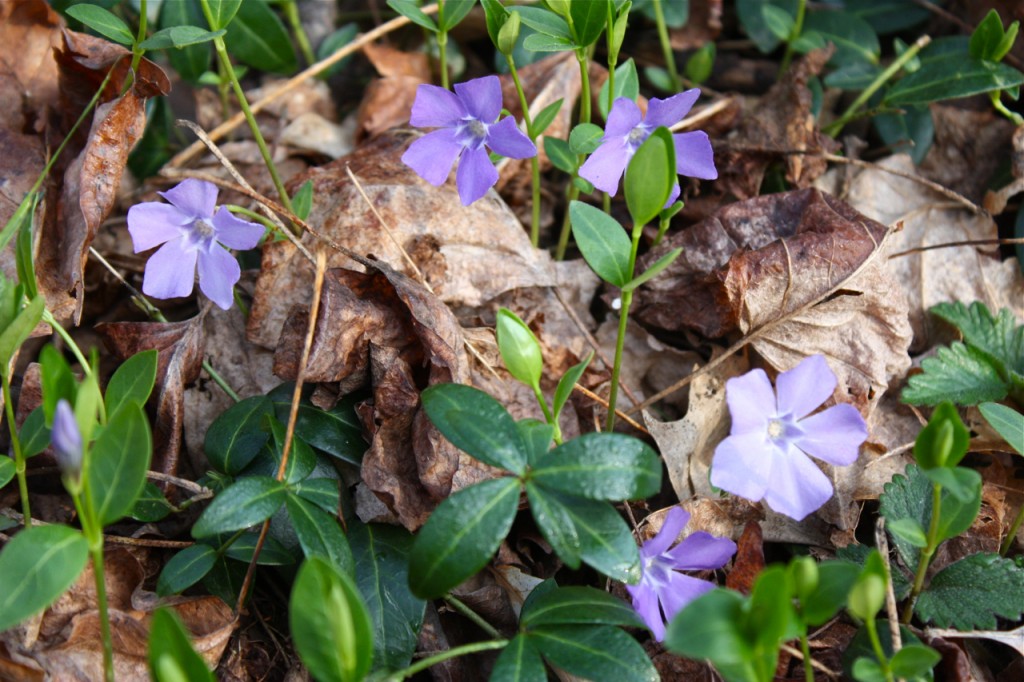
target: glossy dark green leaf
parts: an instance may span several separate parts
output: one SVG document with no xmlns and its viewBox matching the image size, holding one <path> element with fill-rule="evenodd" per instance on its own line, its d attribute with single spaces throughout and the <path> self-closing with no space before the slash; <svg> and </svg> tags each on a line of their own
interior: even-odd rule
<svg viewBox="0 0 1024 682">
<path fill-rule="evenodd" d="M 579 568 L 581 559 L 580 550 L 580 539 L 571 517 L 558 496 L 531 482 L 527 482 L 525 486 L 531 512 L 541 533 L 564 564 L 575 571 Z"/>
<path fill-rule="evenodd" d="M 517 422 L 517 427 L 528 450 L 528 461 L 531 468 L 535 466 L 547 456 L 551 446 L 554 434 L 554 427 L 548 423 L 533 419 L 525 419 Z"/>
<path fill-rule="evenodd" d="M 569 2 L 570 15 L 572 19 L 572 27 L 575 31 L 577 47 L 588 47 L 597 41 L 604 31 L 609 13 L 609 0 L 589 0 L 585 2 Z"/>
<path fill-rule="evenodd" d="M 919 5 L 913 0 L 845 0 L 844 5 L 847 11 L 867 21 L 878 34 L 886 34 L 901 31 L 914 26 L 927 20 L 931 15 L 928 9 Z"/>
<path fill-rule="evenodd" d="M 149 423 L 140 405 L 133 402 L 127 402 L 114 414 L 93 444 L 91 450 L 91 461 L 87 471 L 87 481 L 96 518 L 105 526 L 117 521 L 131 511 L 144 488 L 152 452 L 152 446 Z"/>
<path fill-rule="evenodd" d="M 247 565 L 236 561 L 230 560 L 222 556 L 217 559 L 210 571 L 202 580 L 202 585 L 210 594 L 219 598 L 229 604 L 233 604 L 237 601 L 247 570 Z M 257 581 L 259 580 L 259 573 L 256 573 Z"/>
<path fill-rule="evenodd" d="M 860 62 L 877 63 L 881 50 L 876 33 L 865 20 L 847 12 L 839 11 L 808 12 L 804 23 L 803 34 L 814 33 L 819 35 L 827 42 L 836 45 L 836 50 L 830 60 L 831 65 L 842 65 Z"/>
<path fill-rule="evenodd" d="M 151 523 L 159 521 L 167 517 L 174 510 L 158 486 L 148 480 L 144 485 L 142 493 L 136 501 L 129 515 L 133 519 L 146 523 Z"/>
<path fill-rule="evenodd" d="M 195 26 L 174 26 L 162 29 L 140 43 L 140 47 L 146 50 L 157 50 L 173 48 L 183 48 L 210 42 L 226 34 L 226 30 L 208 31 Z"/>
<path fill-rule="evenodd" d="M 616 99 L 623 97 L 635 101 L 639 95 L 639 78 L 634 60 L 631 58 L 615 68 L 614 92 L 612 96 L 612 103 Z M 601 87 L 598 102 L 598 109 L 601 114 L 602 118 L 606 119 L 610 110 L 608 91 L 609 83 L 607 79 Z"/>
<path fill-rule="evenodd" d="M 992 91 L 1012 89 L 1024 83 L 1024 74 L 1013 67 L 1003 64 L 954 54 L 946 57 L 924 62 L 919 70 L 900 79 L 888 92 L 884 103 L 891 106 L 922 105 L 937 101 L 962 98 Z"/>
<path fill-rule="evenodd" d="M 286 499 L 286 507 L 294 529 L 306 557 L 317 556 L 329 561 L 338 570 L 348 574 L 354 574 L 354 560 L 347 540 L 339 525 L 338 520 L 303 498 L 290 493 Z"/>
<path fill-rule="evenodd" d="M 13 459 L 5 455 L 0 455 L 0 488 L 2 488 L 14 478 L 16 474 L 16 468 Z"/>
<path fill-rule="evenodd" d="M 634 639 L 619 628 L 602 625 L 574 625 L 570 626 L 549 626 L 534 628 L 530 633 L 531 642 L 553 665 L 579 677 L 594 680 L 614 680 L 624 682 L 657 682 L 659 676 L 646 652 Z"/>
<path fill-rule="evenodd" d="M 543 145 L 545 153 L 554 166 L 565 173 L 574 174 L 578 168 L 578 160 L 577 155 L 573 154 L 567 142 L 559 138 L 551 137 L 543 137 Z"/>
<path fill-rule="evenodd" d="M 436 508 L 417 536 L 409 557 L 410 573 L 410 586 L 413 593 L 422 598 L 440 597 L 485 566 L 509 531 L 517 508 L 520 486 L 518 480 L 510 477 L 490 480 L 462 489 L 445 500 Z"/>
<path fill-rule="evenodd" d="M 529 630 L 543 626 L 566 625 L 611 625 L 643 628 L 643 623 L 632 606 L 606 592 L 591 587 L 579 586 L 568 586 L 551 590 L 529 604 L 531 608 L 522 610 L 521 626 Z"/>
<path fill-rule="evenodd" d="M 607 433 L 589 433 L 573 439 L 556 448 L 549 458 L 532 472 L 531 480 L 552 489 L 590 499 L 618 501 L 629 499 L 640 499 L 656 494 L 661 488 L 661 460 L 653 450 L 640 440 L 623 434 Z"/>
<path fill-rule="evenodd" d="M 505 408 L 495 399 L 479 389 L 460 384 L 437 384 L 422 391 L 421 400 L 424 408 L 432 423 L 452 444 L 480 461 L 521 475 L 525 472 L 527 453 L 514 421 Z"/>
<path fill-rule="evenodd" d="M 612 578 L 628 584 L 634 583 L 640 578 L 639 555 L 636 543 L 629 528 L 614 507 L 607 503 L 551 493 L 557 497 L 572 520 L 580 540 L 580 554 L 583 562 Z"/>
<path fill-rule="evenodd" d="M 362 398 L 356 394 L 342 398 L 331 410 L 324 410 L 314 405 L 305 394 L 299 403 L 295 429 L 296 435 L 311 446 L 331 456 L 358 466 L 368 446 L 362 435 L 362 426 L 355 412 L 355 406 Z M 282 423 L 287 423 L 292 401 L 293 384 L 286 383 L 272 390 L 268 395 L 273 401 L 275 413 Z"/>
<path fill-rule="evenodd" d="M 215 678 L 203 659 L 193 647 L 188 633 L 172 609 L 168 607 L 161 607 L 154 612 L 150 625 L 148 662 L 150 678 L 155 682 L 181 682 L 185 680 L 192 682 L 215 682 Z"/>
<path fill-rule="evenodd" d="M 1001 404 L 989 402 L 978 405 L 979 410 L 995 431 L 1019 454 L 1024 455 L 1024 415 L 1011 408 Z"/>
<path fill-rule="evenodd" d="M 340 500 L 339 483 L 336 479 L 322 478 L 309 478 L 290 486 L 291 491 L 322 509 L 329 514 L 338 514 Z"/>
<path fill-rule="evenodd" d="M 162 569 L 157 582 L 157 592 L 161 597 L 179 593 L 200 581 L 210 570 L 215 562 L 217 553 L 215 549 L 207 544 L 197 543 L 180 551 L 172 557 Z"/>
<path fill-rule="evenodd" d="M 997 629 L 997 617 L 1013 622 L 1019 620 L 1024 608 L 1024 569 L 1011 560 L 992 553 L 978 553 L 969 555 L 943 568 L 933 576 L 915 604 L 915 612 L 922 621 L 943 628 L 952 627 L 962 631 Z"/>
<path fill-rule="evenodd" d="M 105 8 L 96 5 L 86 4 L 76 4 L 67 8 L 66 13 L 86 26 L 94 30 L 101 35 L 121 45 L 130 46 L 135 42 L 135 38 L 131 30 L 125 22 Z"/>
<path fill-rule="evenodd" d="M 488 682 L 547 682 L 548 678 L 542 658 L 527 635 L 519 634 L 510 641 L 508 645 L 504 648 L 495 663 Z"/>
<path fill-rule="evenodd" d="M 906 153 L 910 155 L 915 164 L 921 164 L 931 147 L 934 139 L 935 129 L 931 111 L 927 106 L 904 106 L 901 113 L 880 114 L 871 120 L 881 139 L 896 153 Z"/>
<path fill-rule="evenodd" d="M 0 631 L 5 631 L 46 608 L 66 591 L 85 568 L 88 556 L 88 543 L 80 532 L 66 526 L 53 524 L 45 526 L 36 525 L 21 531 L 6 543 L 0 553 L 0 584 L 5 586 L 0 593 Z"/>
<path fill-rule="evenodd" d="M 207 430 L 204 447 L 207 458 L 213 467 L 219 471 L 234 475 L 240 473 L 257 455 L 270 438 L 270 433 L 265 424 L 265 417 L 274 415 L 274 407 L 272 401 L 267 396 L 254 396 L 245 399 L 231 406 L 217 417 Z"/>
<path fill-rule="evenodd" d="M 152 391 L 155 381 L 157 372 L 158 354 L 156 350 L 152 349 L 137 353 L 123 362 L 110 378 L 105 391 L 105 402 L 107 414 L 114 415 L 123 404 L 130 401 L 136 403 L 140 406 L 144 406 Z"/>
<path fill-rule="evenodd" d="M 289 35 L 281 21 L 266 2 L 255 2 L 249 1 L 241 4 L 233 21 L 226 26 L 227 30 L 224 40 L 231 56 L 252 67 L 262 70 L 276 73 L 289 74 L 295 70 L 298 64 Z"/>
<path fill-rule="evenodd" d="M 222 533 L 244 529 L 268 519 L 281 507 L 287 495 L 287 489 L 284 484 L 268 477 L 252 477 L 241 479 L 218 494 L 196 522 L 192 530 L 193 537 L 199 539 Z"/>
<path fill-rule="evenodd" d="M 849 63 L 827 75 L 824 79 L 825 86 L 848 90 L 863 90 L 872 84 L 882 71 L 882 66 L 869 62 L 858 61 Z"/>
<path fill-rule="evenodd" d="M 185 48 L 169 50 L 167 56 L 175 71 L 185 80 L 194 83 L 208 70 L 212 54 L 212 47 L 207 44 L 197 44 Z M 161 29 L 179 26 L 189 26 L 204 27 L 208 26 L 197 0 L 180 0 L 173 2 L 162 2 L 160 9 L 160 25 Z"/>
<path fill-rule="evenodd" d="M 588 265 L 605 281 L 617 287 L 622 287 L 633 277 L 629 270 L 630 240 L 620 224 L 613 218 L 596 207 L 576 200 L 570 203 L 570 216 L 574 238 Z"/>
<path fill-rule="evenodd" d="M 476 3 L 476 0 L 445 0 L 444 5 L 444 15 L 443 24 L 440 28 L 445 31 L 449 31 L 462 21 L 472 9 Z"/>
<path fill-rule="evenodd" d="M 286 436 L 286 426 L 275 418 L 269 416 L 268 423 L 272 437 L 264 446 L 255 460 L 243 471 L 243 475 L 262 475 L 276 477 L 283 455 Z M 292 442 L 287 462 L 285 466 L 284 482 L 290 485 L 297 484 L 311 474 L 317 465 L 317 458 L 311 447 L 296 436 Z"/>
<path fill-rule="evenodd" d="M 258 565 L 283 566 L 294 564 L 299 557 L 269 533 L 264 539 L 257 561 Z M 259 534 L 255 532 L 247 532 L 242 534 L 228 546 L 224 553 L 229 558 L 246 564 L 250 563 L 255 552 Z"/>
<path fill-rule="evenodd" d="M 677 180 L 674 139 L 667 128 L 659 127 L 653 131 L 647 139 L 636 151 L 626 168 L 624 183 L 624 192 L 628 209 L 635 225 L 643 225 L 654 219 L 664 207 Z M 627 282 L 633 277 L 630 272 Z"/>
<path fill-rule="evenodd" d="M 338 570 L 325 560 L 311 556 L 301 567 L 295 581 L 289 605 L 289 620 L 293 642 L 303 662 L 315 678 L 323 682 L 361 682 L 371 669 L 373 650 L 373 630 L 371 620 L 352 578 Z"/>
</svg>

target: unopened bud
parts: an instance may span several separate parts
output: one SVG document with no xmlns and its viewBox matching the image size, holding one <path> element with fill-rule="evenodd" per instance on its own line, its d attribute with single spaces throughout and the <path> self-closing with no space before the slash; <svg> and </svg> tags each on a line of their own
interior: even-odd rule
<svg viewBox="0 0 1024 682">
<path fill-rule="evenodd" d="M 77 478 L 81 471 L 83 451 L 83 444 L 81 434 L 73 410 L 67 400 L 61 398 L 56 406 L 51 434 L 51 442 L 59 465 L 64 473 Z"/>
<path fill-rule="evenodd" d="M 497 49 L 503 54 L 512 54 L 521 29 L 521 18 L 519 12 L 510 12 L 499 32 L 497 42 Z"/>
</svg>

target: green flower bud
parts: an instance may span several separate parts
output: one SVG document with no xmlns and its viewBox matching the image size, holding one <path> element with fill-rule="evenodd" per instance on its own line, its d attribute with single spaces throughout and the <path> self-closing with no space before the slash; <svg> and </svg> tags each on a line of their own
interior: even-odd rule
<svg viewBox="0 0 1024 682">
<path fill-rule="evenodd" d="M 540 344 L 527 325 L 511 311 L 502 307 L 497 314 L 496 332 L 499 351 L 508 371 L 517 379 L 533 388 L 539 387 L 543 366 L 543 361 Z"/>
<path fill-rule="evenodd" d="M 512 53 L 519 35 L 521 26 L 521 18 L 519 12 L 510 12 L 498 34 L 497 45 L 498 50 L 503 54 L 507 55 Z"/>
</svg>

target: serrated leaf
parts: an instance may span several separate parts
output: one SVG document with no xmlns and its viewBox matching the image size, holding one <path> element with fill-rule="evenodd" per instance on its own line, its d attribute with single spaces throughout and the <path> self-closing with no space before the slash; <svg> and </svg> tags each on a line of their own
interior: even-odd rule
<svg viewBox="0 0 1024 682">
<path fill-rule="evenodd" d="M 608 503 L 553 493 L 561 502 L 573 523 L 580 541 L 580 554 L 583 562 L 613 579 L 629 584 L 636 583 L 640 579 L 639 553 L 636 543 L 626 523 L 615 509 Z"/>
<path fill-rule="evenodd" d="M 553 665 L 576 676 L 593 680 L 615 680 L 619 682 L 657 682 L 659 676 L 646 652 L 633 638 L 619 628 L 601 625 L 574 625 L 570 626 L 551 626 L 536 628 L 530 632 L 531 642 Z"/>
<path fill-rule="evenodd" d="M 1024 455 L 1024 415 L 1009 407 L 996 403 L 988 402 L 979 405 L 979 410 L 996 432 L 1019 454 Z"/>
<path fill-rule="evenodd" d="M 588 499 L 618 501 L 628 499 L 640 499 L 656 494 L 661 486 L 661 460 L 653 450 L 640 440 L 623 434 L 603 433 L 588 433 L 573 439 L 556 448 L 547 459 L 533 470 L 531 480 L 548 488 Z"/>
<path fill-rule="evenodd" d="M 296 69 L 298 62 L 288 33 L 281 21 L 266 2 L 255 2 L 249 1 L 241 4 L 231 24 L 218 26 L 227 30 L 224 40 L 232 57 L 254 68 L 275 73 L 288 74 Z"/>
<path fill-rule="evenodd" d="M 204 660 L 193 648 L 189 635 L 174 611 L 168 607 L 160 607 L 154 613 L 150 623 L 148 662 L 150 677 L 155 682 L 180 682 L 185 679 L 194 682 L 214 682 L 216 678 L 207 666 Z M 175 671 L 169 674 L 169 666 Z"/>
<path fill-rule="evenodd" d="M 512 417 L 500 403 L 488 394 L 475 388 L 459 384 L 437 384 L 422 391 L 421 400 L 424 408 L 433 425 L 455 446 L 484 463 L 522 475 L 525 471 L 527 452 Z"/>
<path fill-rule="evenodd" d="M 125 22 L 105 8 L 89 4 L 77 4 L 69 7 L 65 10 L 67 14 L 110 40 L 126 46 L 131 46 L 135 40 L 133 33 Z"/>
<path fill-rule="evenodd" d="M 1004 363 L 1007 367 L 1019 373 L 1024 373 L 1024 325 L 1018 325 L 1015 317 L 1009 309 L 1003 307 L 995 318 L 982 302 L 974 302 L 969 307 L 960 302 L 936 304 L 929 311 L 957 328 L 962 332 L 964 343 L 982 350 Z"/>
<path fill-rule="evenodd" d="M 606 592 L 591 587 L 581 586 L 568 586 L 550 590 L 531 602 L 528 609 L 524 607 L 520 621 L 521 627 L 529 630 L 537 627 L 559 625 L 611 625 L 629 627 L 643 627 L 643 623 L 632 606 Z"/>
<path fill-rule="evenodd" d="M 160 573 L 157 583 L 157 595 L 164 596 L 180 593 L 198 582 L 207 574 L 214 565 L 217 555 L 216 549 L 206 544 L 198 543 L 179 551 L 164 566 Z"/>
<path fill-rule="evenodd" d="M 929 622 L 941 627 L 952 627 L 965 631 L 976 629 L 996 629 L 996 616 L 1014 621 L 1018 620 L 1024 610 L 1024 568 L 1019 567 L 1013 561 L 991 553 L 971 554 L 945 567 L 934 576 L 915 604 L 915 614 L 925 622 Z"/>
<path fill-rule="evenodd" d="M 274 409 L 271 400 L 265 396 L 254 396 L 245 399 L 231 406 L 217 417 L 207 430 L 204 447 L 207 458 L 213 467 L 222 472 L 234 475 L 239 473 L 253 460 L 270 437 L 270 431 L 264 427 L 264 417 L 274 415 Z"/>
<path fill-rule="evenodd" d="M 287 495 L 287 489 L 284 484 L 268 477 L 251 477 L 241 479 L 218 494 L 196 522 L 192 530 L 193 537 L 199 539 L 223 533 L 244 529 L 270 518 L 283 504 Z"/>
<path fill-rule="evenodd" d="M 525 487 L 532 515 L 541 533 L 561 560 L 571 569 L 576 570 L 580 567 L 580 538 L 569 514 L 562 504 L 559 498 L 532 482 L 527 482 Z"/>
<path fill-rule="evenodd" d="M 55 525 L 33 526 L 23 530 L 9 540 L 0 552 L 0 584 L 5 586 L 0 595 L 0 632 L 5 631 L 44 609 L 64 593 L 84 569 L 88 558 L 88 543 L 80 532 L 66 526 Z"/>
<path fill-rule="evenodd" d="M 344 573 L 354 574 L 354 560 L 348 542 L 335 517 L 325 512 L 312 503 L 294 494 L 288 494 L 285 503 L 293 528 L 306 557 L 318 556 L 330 562 L 335 568 Z"/>
<path fill-rule="evenodd" d="M 543 662 L 540 655 L 527 635 L 519 634 L 510 641 L 508 645 L 504 648 L 496 661 L 488 682 L 546 682 L 548 678 Z"/>
<path fill-rule="evenodd" d="M 993 91 L 1012 89 L 1024 83 L 1024 73 L 1007 65 L 956 54 L 952 54 L 927 61 L 923 60 L 919 70 L 900 79 L 886 94 L 884 103 L 891 106 L 920 105 L 942 100 L 962 98 Z"/>
<path fill-rule="evenodd" d="M 104 397 L 107 415 L 114 415 L 124 403 L 131 401 L 136 402 L 139 406 L 144 406 L 152 391 L 157 374 L 158 354 L 155 348 L 137 353 L 126 360 L 112 375 L 107 385 Z"/>
<path fill-rule="evenodd" d="M 631 246 L 629 238 L 616 220 L 599 209 L 579 201 L 573 201 L 570 205 L 570 216 L 574 238 L 587 263 L 604 281 L 621 288 L 633 277 L 629 269 L 629 257 Z"/>
<path fill-rule="evenodd" d="M 932 483 L 920 471 L 916 465 L 910 465 L 906 468 L 905 475 L 894 475 L 889 483 L 885 484 L 879 499 L 880 504 L 879 512 L 886 520 L 886 524 L 893 523 L 900 519 L 911 519 L 924 529 L 929 526 L 931 511 Z M 919 551 L 913 544 L 899 536 L 892 535 L 893 544 L 900 558 L 911 574 L 915 573 L 918 563 Z"/>
<path fill-rule="evenodd" d="M 923 373 L 910 376 L 900 398 L 903 402 L 914 404 L 936 405 L 947 400 L 966 406 L 974 405 L 980 402 L 998 400 L 1006 396 L 1009 389 L 987 356 L 981 351 L 955 341 L 951 346 L 938 349 L 937 357 L 927 358 L 921 362 Z"/>
<path fill-rule="evenodd" d="M 113 415 L 92 446 L 90 464 L 87 470 L 87 479 L 94 512 L 98 521 L 105 526 L 129 514 L 143 490 L 152 452 L 151 438 L 148 420 L 138 403 L 127 402 Z"/>
</svg>

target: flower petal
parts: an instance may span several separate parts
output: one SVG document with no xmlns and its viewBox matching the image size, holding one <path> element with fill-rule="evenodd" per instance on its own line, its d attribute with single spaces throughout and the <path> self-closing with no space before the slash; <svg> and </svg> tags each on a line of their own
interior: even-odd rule
<svg viewBox="0 0 1024 682">
<path fill-rule="evenodd" d="M 837 384 L 836 378 L 822 355 L 813 355 L 806 358 L 792 369 L 781 373 L 776 379 L 778 415 L 791 415 L 798 420 L 809 414 L 827 400 L 832 394 Z"/>
<path fill-rule="evenodd" d="M 710 478 L 712 485 L 749 500 L 758 501 L 764 497 L 770 483 L 773 467 L 773 460 L 780 456 L 775 447 L 766 442 L 763 433 L 748 433 L 726 437 L 717 447 L 713 457 Z"/>
<path fill-rule="evenodd" d="M 657 593 L 652 586 L 642 580 L 638 585 L 626 585 L 627 590 L 631 596 L 633 608 L 651 631 L 657 641 L 661 641 L 665 634 L 665 622 L 661 614 Z"/>
<path fill-rule="evenodd" d="M 700 88 L 694 88 L 665 99 L 651 98 L 648 103 L 647 113 L 645 122 L 653 128 L 660 126 L 670 127 L 681 120 L 689 111 L 700 96 Z"/>
<path fill-rule="evenodd" d="M 625 138 L 643 119 L 640 109 L 632 99 L 621 97 L 614 101 L 608 117 L 603 139 L 608 140 L 615 138 Z"/>
<path fill-rule="evenodd" d="M 266 229 L 262 225 L 238 218 L 222 205 L 213 218 L 212 223 L 216 230 L 216 240 L 230 248 L 234 249 L 245 250 L 254 248 L 262 237 Z"/>
<path fill-rule="evenodd" d="M 755 432 L 762 436 L 766 435 L 767 421 L 776 416 L 775 408 L 776 398 L 770 382 L 765 372 L 760 369 L 755 369 L 745 374 L 726 381 L 726 398 L 732 421 L 730 434 L 734 435 Z"/>
<path fill-rule="evenodd" d="M 603 143 L 584 163 L 580 168 L 579 175 L 593 184 L 596 188 L 613 195 L 617 192 L 619 182 L 632 155 L 622 139 L 613 139 Z"/>
<path fill-rule="evenodd" d="M 689 177 L 711 180 L 718 178 L 718 173 L 714 164 L 713 151 L 707 133 L 699 131 L 684 133 L 673 134 L 676 152 L 676 167 L 679 174 Z"/>
<path fill-rule="evenodd" d="M 765 496 L 765 501 L 771 509 L 799 521 L 825 504 L 833 494 L 833 488 L 826 475 L 805 455 L 794 448 L 790 448 L 789 452 L 777 458 Z"/>
<path fill-rule="evenodd" d="M 168 241 L 149 258 L 144 270 L 143 293 L 161 299 L 184 297 L 192 293 L 195 276 L 195 270 L 197 254 L 194 248 L 184 249 L 186 242 L 184 237 Z"/>
<path fill-rule="evenodd" d="M 536 147 L 529 139 L 517 126 L 514 117 L 508 116 L 489 127 L 488 133 L 485 144 L 497 153 L 509 158 L 519 159 L 530 158 L 536 155 L 537 151 Z"/>
<path fill-rule="evenodd" d="M 690 514 L 680 507 L 674 506 L 667 514 L 660 530 L 653 538 L 644 543 L 641 549 L 642 556 L 646 558 L 660 555 L 668 550 L 690 519 Z"/>
<path fill-rule="evenodd" d="M 240 277 L 240 267 L 236 259 L 227 250 L 216 244 L 208 251 L 199 252 L 198 263 L 200 288 L 204 294 L 221 308 L 225 310 L 229 309 L 233 303 L 233 287 Z"/>
<path fill-rule="evenodd" d="M 457 171 L 456 178 L 458 190 L 462 204 L 467 206 L 481 198 L 498 181 L 498 173 L 485 149 L 481 147 L 474 150 L 467 150 L 461 157 Z"/>
<path fill-rule="evenodd" d="M 456 84 L 454 86 L 455 93 L 469 115 L 483 123 L 492 124 L 497 120 L 502 108 L 502 96 L 500 82 L 497 76 L 491 75 Z"/>
<path fill-rule="evenodd" d="M 850 465 L 856 461 L 861 444 L 866 440 L 868 434 L 867 425 L 858 410 L 851 405 L 843 403 L 829 408 L 800 421 L 799 425 L 804 432 L 792 441 L 795 446 L 808 454 L 838 466 Z"/>
<path fill-rule="evenodd" d="M 160 244 L 182 236 L 184 227 L 192 223 L 196 219 L 172 204 L 157 202 L 144 202 L 130 207 L 127 216 L 128 229 L 131 236 L 135 253 L 146 251 Z"/>
<path fill-rule="evenodd" d="M 195 218 L 204 218 L 208 219 L 213 216 L 218 190 L 217 186 L 207 181 L 192 178 L 188 178 L 169 190 L 158 193 L 185 213 Z"/>
<path fill-rule="evenodd" d="M 432 185 L 437 186 L 444 184 L 456 159 L 463 150 L 463 146 L 455 141 L 455 129 L 445 128 L 427 134 L 412 142 L 401 158 L 402 162 L 414 170 L 419 176 Z"/>
<path fill-rule="evenodd" d="M 457 96 L 447 89 L 429 84 L 422 84 L 417 87 L 416 96 L 411 110 L 410 121 L 411 125 L 422 127 L 455 127 L 467 114 L 467 110 Z"/>
<path fill-rule="evenodd" d="M 688 536 L 666 554 L 677 570 L 703 570 L 718 569 L 725 565 L 737 550 L 737 546 L 732 540 L 713 536 L 707 532 L 697 531 Z"/>
<path fill-rule="evenodd" d="M 677 181 L 673 186 L 673 187 L 667 200 L 663 208 L 664 209 L 670 207 L 678 198 L 680 194 L 680 186 Z"/>
<path fill-rule="evenodd" d="M 668 583 L 659 590 L 658 594 L 666 620 L 670 621 L 692 601 L 709 591 L 714 589 L 715 585 L 709 581 L 696 578 L 676 572 L 670 572 Z"/>
</svg>

